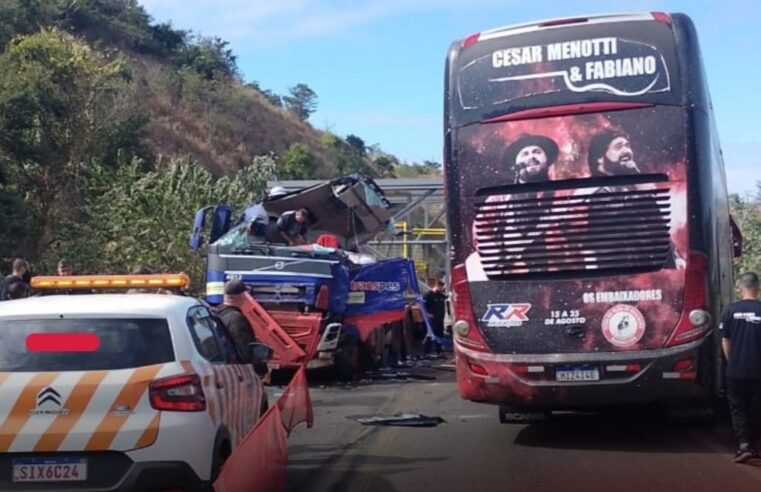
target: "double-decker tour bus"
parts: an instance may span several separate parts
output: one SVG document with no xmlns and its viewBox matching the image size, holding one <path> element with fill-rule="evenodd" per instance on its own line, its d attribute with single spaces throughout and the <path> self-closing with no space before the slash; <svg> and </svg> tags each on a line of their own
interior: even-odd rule
<svg viewBox="0 0 761 492">
<path fill-rule="evenodd" d="M 709 410 L 721 390 L 721 354 L 715 327 L 722 307 L 730 301 L 732 288 L 733 236 L 722 157 L 695 28 L 684 14 L 646 13 L 593 16 L 525 24 L 477 33 L 451 45 L 446 66 L 445 97 L 445 170 L 448 227 L 451 243 L 455 349 L 459 393 L 466 399 L 500 405 L 500 421 L 543 419 L 553 410 L 663 402 L 670 408 Z"/>
</svg>

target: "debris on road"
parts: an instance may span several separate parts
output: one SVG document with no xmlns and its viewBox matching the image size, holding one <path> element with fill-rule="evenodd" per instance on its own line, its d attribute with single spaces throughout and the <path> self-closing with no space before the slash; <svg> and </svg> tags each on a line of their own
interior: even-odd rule
<svg viewBox="0 0 761 492">
<path fill-rule="evenodd" d="M 381 380 L 381 381 L 386 380 L 435 380 L 436 378 L 432 376 L 427 376 L 422 374 L 418 374 L 405 371 L 382 371 L 366 374 L 369 378 L 376 381 Z"/>
<path fill-rule="evenodd" d="M 391 416 L 382 416 L 364 417 L 356 418 L 356 421 L 364 425 L 387 425 L 413 427 L 433 427 L 446 422 L 442 417 L 432 417 L 419 414 L 409 413 L 404 413 Z"/>
</svg>

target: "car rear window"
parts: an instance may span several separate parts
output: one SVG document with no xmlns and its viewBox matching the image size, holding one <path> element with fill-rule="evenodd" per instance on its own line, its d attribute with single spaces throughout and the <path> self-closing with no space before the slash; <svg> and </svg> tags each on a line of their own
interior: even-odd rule
<svg viewBox="0 0 761 492">
<path fill-rule="evenodd" d="M 175 357 L 168 324 L 166 319 L 66 319 L 0 320 L 0 372 L 76 371 L 89 370 L 113 370 L 139 367 L 175 361 Z M 97 346 L 71 348 L 51 346 L 40 350 L 39 340 L 58 341 L 61 336 L 82 335 L 89 341 L 97 338 Z"/>
</svg>

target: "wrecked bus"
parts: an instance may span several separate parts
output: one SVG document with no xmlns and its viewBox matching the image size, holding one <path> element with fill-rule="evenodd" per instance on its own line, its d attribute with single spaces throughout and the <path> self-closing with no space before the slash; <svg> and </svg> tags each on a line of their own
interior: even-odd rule
<svg viewBox="0 0 761 492">
<path fill-rule="evenodd" d="M 646 13 L 630 15 L 603 15 L 524 24 L 475 34 L 452 44 L 446 63 L 444 186 L 448 197 L 447 220 L 453 252 L 454 335 L 459 391 L 468 400 L 498 404 L 501 422 L 547 417 L 551 411 L 662 401 L 669 408 L 710 413 L 711 404 L 721 391 L 721 356 L 716 326 L 721 308 L 731 300 L 733 239 L 722 156 L 695 29 L 690 19 L 683 14 Z"/>
</svg>

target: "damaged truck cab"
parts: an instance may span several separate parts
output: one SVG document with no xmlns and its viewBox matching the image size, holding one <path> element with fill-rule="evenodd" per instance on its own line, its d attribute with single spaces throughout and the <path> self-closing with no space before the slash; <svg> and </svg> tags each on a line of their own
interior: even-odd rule
<svg viewBox="0 0 761 492">
<path fill-rule="evenodd" d="M 271 363 L 272 368 L 294 368 L 306 362 L 308 368 L 333 367 L 338 377 L 349 378 L 358 369 L 360 345 L 374 328 L 400 315 L 405 310 L 410 260 L 398 259 L 379 261 L 352 251 L 388 226 L 391 218 L 390 204 L 382 191 L 371 179 L 358 175 L 350 175 L 291 192 L 283 190 L 247 207 L 233 225 L 231 207 L 224 204 L 203 208 L 197 211 L 190 242 L 193 251 L 201 251 L 204 244 L 203 234 L 208 225 L 209 235 L 206 256 L 206 299 L 211 304 L 222 303 L 225 281 L 241 279 L 247 287 L 252 304 L 245 307 L 245 313 L 253 323 L 257 338 L 272 344 L 276 354 Z M 277 230 L 276 219 L 286 211 L 307 209 L 307 245 L 289 247 Z"/>
</svg>

